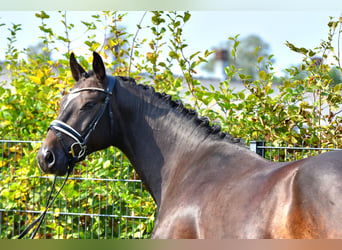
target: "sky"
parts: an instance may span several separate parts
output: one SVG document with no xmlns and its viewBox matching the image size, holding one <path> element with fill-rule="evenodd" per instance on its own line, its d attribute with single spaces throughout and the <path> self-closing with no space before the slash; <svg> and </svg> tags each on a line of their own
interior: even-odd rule
<svg viewBox="0 0 342 250">
<path fill-rule="evenodd" d="M 342 14 L 342 9 L 302 10 L 276 10 L 246 10 L 220 11 L 216 10 L 212 11 L 203 10 L 197 11 L 190 11 L 191 15 L 190 21 L 184 27 L 184 38 L 189 46 L 186 51 L 189 55 L 197 51 L 212 50 L 223 45 L 228 41 L 228 37 L 240 34 L 241 38 L 251 34 L 257 34 L 266 42 L 270 45 L 272 53 L 275 59 L 275 71 L 281 76 L 284 68 L 300 63 L 302 56 L 292 51 L 284 45 L 288 41 L 299 47 L 311 48 L 312 49 L 318 46 L 322 40 L 326 40 L 328 35 L 328 25 L 330 15 L 337 20 Z M 9 33 L 8 29 L 13 23 L 18 24 L 22 24 L 22 31 L 18 34 L 16 46 L 20 49 L 37 44 L 38 38 L 42 33 L 39 30 L 40 20 L 35 17 L 35 11 L 22 11 L 0 11 L 0 24 L 5 22 L 5 26 L 0 27 L 0 61 L 4 59 L 4 52 L 7 46 L 7 37 Z M 87 47 L 82 42 L 87 38 L 83 35 L 84 29 L 81 20 L 85 21 L 90 20 L 90 16 L 99 12 L 91 11 L 67 11 L 67 16 L 70 23 L 74 23 L 76 27 L 73 33 L 74 47 L 72 48 L 80 53 Z M 134 34 L 137 30 L 136 26 L 142 18 L 144 11 L 128 11 L 123 23 L 127 28 L 129 32 Z M 60 14 L 56 11 L 46 11 L 51 17 L 51 25 L 54 31 L 63 33 L 63 27 L 60 22 Z M 150 16 L 147 15 L 143 20 L 142 27 L 150 24 Z M 148 29 L 139 32 L 139 37 L 142 38 L 149 35 Z M 200 74 L 206 75 L 206 72 L 199 71 Z M 101 30 L 98 35 L 101 36 Z"/>
</svg>

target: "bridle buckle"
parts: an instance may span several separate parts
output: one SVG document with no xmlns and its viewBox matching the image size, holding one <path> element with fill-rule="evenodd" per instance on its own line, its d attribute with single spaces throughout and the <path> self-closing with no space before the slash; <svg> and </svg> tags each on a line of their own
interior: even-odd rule
<svg viewBox="0 0 342 250">
<path fill-rule="evenodd" d="M 74 157 L 72 158 L 76 158 L 79 159 L 83 157 L 85 153 L 87 148 L 85 144 L 84 146 L 83 144 L 79 142 L 76 142 L 71 145 L 69 153 Z M 78 155 L 77 153 L 76 155 L 77 150 L 78 149 L 74 147 L 77 147 L 78 145 L 79 149 Z"/>
</svg>

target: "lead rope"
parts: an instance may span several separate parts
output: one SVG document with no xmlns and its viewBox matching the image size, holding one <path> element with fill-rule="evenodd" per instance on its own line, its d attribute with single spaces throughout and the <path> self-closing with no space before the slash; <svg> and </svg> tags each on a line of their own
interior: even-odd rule
<svg viewBox="0 0 342 250">
<path fill-rule="evenodd" d="M 48 197 L 47 204 L 47 205 L 44 211 L 40 215 L 38 218 L 33 221 L 30 225 L 26 227 L 22 233 L 18 236 L 18 239 L 22 239 L 38 222 L 38 224 L 36 228 L 33 232 L 30 237 L 30 239 L 33 239 L 35 236 L 40 227 L 43 220 L 47 212 L 50 207 L 54 202 L 57 197 L 63 188 L 71 172 L 72 171 L 68 171 L 67 175 L 62 185 L 52 200 L 51 200 L 52 194 L 55 188 L 55 184 L 56 182 L 57 176 L 54 177 L 53 183 Z"/>
</svg>

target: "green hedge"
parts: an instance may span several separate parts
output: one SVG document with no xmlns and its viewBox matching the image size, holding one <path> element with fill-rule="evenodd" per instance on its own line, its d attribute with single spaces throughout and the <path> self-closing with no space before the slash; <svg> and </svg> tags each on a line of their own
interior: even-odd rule
<svg viewBox="0 0 342 250">
<path fill-rule="evenodd" d="M 87 38 L 84 42 L 84 48 L 88 49 L 89 53 L 78 57 L 82 66 L 89 69 L 92 51 L 96 51 L 106 58 L 114 58 L 105 64 L 113 70 L 112 75 L 122 75 L 134 77 L 138 83 L 153 85 L 157 90 L 171 94 L 174 99 L 181 99 L 187 107 L 196 109 L 200 115 L 209 117 L 211 121 L 220 124 L 223 130 L 246 140 L 264 140 L 276 143 L 284 141 L 291 145 L 295 144 L 328 147 L 334 144 L 340 148 L 342 144 L 341 109 L 341 65 L 332 66 L 325 63 L 327 56 L 332 54 L 339 61 L 338 50 L 333 48 L 333 41 L 340 43 L 339 39 L 341 32 L 341 18 L 337 20 L 331 19 L 328 24 L 329 32 L 325 41 L 317 41 L 317 47 L 312 49 L 300 48 L 288 42 L 289 49 L 302 55 L 303 59 L 300 65 L 285 69 L 289 76 L 281 78 L 281 85 L 274 85 L 275 76 L 271 58 L 258 57 L 258 47 L 254 52 L 257 62 L 258 79 L 254 80 L 249 76 L 242 74 L 241 70 L 231 65 L 226 68 L 227 79 L 216 86 L 205 87 L 195 76 L 197 70 L 213 52 L 208 50 L 187 54 L 185 49 L 192 46 L 185 43 L 183 39 L 183 27 L 192 16 L 189 12 L 168 12 L 154 11 L 143 17 L 150 20 L 146 26 L 137 23 L 137 32 L 130 35 L 124 27 L 126 15 L 119 12 L 105 12 L 85 18 L 81 24 L 68 23 L 68 12 L 58 12 L 65 32 L 59 35 L 48 25 L 50 17 L 46 12 L 35 13 L 40 22 L 41 40 L 43 47 L 41 53 L 31 53 L 29 49 L 17 50 L 16 45 L 17 35 L 21 30 L 21 24 L 10 24 L 0 25 L 0 32 L 6 35 L 5 28 L 9 31 L 7 38 L 6 58 L 1 70 L 1 74 L 8 74 L 10 81 L 0 83 L 0 138 L 17 138 L 43 140 L 49 123 L 57 116 L 59 108 L 58 104 L 64 92 L 74 84 L 69 68 L 68 61 L 73 43 L 69 38 L 75 32 L 75 25 L 83 26 Z M 20 159 L 13 155 L 11 147 L 5 150 L 0 183 L 0 191 L 3 207 L 10 208 L 22 208 L 24 204 L 21 198 L 32 199 L 32 190 L 42 184 L 37 179 L 25 177 L 40 175 L 34 160 L 38 145 L 31 145 L 22 154 Z M 119 193 L 128 207 L 143 209 L 152 219 L 155 207 L 152 201 L 131 193 L 133 188 L 119 182 L 110 188 L 110 192 Z M 100 156 L 82 164 L 89 165 L 94 170 L 101 171 L 100 176 L 117 175 L 119 163 L 112 163 Z M 63 191 L 69 205 L 71 197 L 67 196 L 67 192 L 73 193 L 81 188 L 83 194 L 92 184 L 80 187 L 78 183 L 70 183 Z M 230 58 L 234 59 L 239 51 L 239 35 L 228 38 L 233 41 Z M 232 79 L 237 77 L 244 83 L 245 91 L 235 91 L 230 87 Z M 140 226 L 147 237 L 153 224 L 152 220 Z M 102 29 L 109 36 L 100 38 L 94 35 L 94 30 Z M 141 29 L 150 30 L 150 36 L 146 38 L 140 37 L 139 33 Z M 62 237 L 55 232 L 62 228 L 51 223 L 54 237 Z M 56 42 L 65 44 L 65 53 L 59 53 Z M 66 227 L 77 227 L 79 223 L 76 219 L 67 223 Z M 183 75 L 177 76 L 172 72 L 178 66 Z M 57 60 L 51 60 L 48 56 L 52 53 L 59 55 Z M 128 168 L 129 162 L 125 157 L 122 166 Z M 162 52 L 168 51 L 168 58 L 162 59 Z M 17 220 L 16 215 L 1 220 Z M 322 57 L 323 61 L 311 60 L 315 57 Z M 273 89 L 278 87 L 280 93 L 275 95 Z M 32 206 L 38 205 L 38 200 L 32 200 Z M 103 237 L 103 228 L 96 230 Z M 129 178 L 134 178 L 134 172 L 130 172 Z M 99 190 L 98 197 L 106 195 Z M 132 221 L 126 225 L 132 227 Z M 308 97 L 314 101 L 309 103 Z M 140 48 L 148 47 L 147 51 Z M 116 199 L 109 202 L 116 203 Z"/>
</svg>

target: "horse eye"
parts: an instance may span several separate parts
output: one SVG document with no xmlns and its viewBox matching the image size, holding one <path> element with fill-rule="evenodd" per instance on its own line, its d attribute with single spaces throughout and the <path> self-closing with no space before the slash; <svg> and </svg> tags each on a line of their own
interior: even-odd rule
<svg viewBox="0 0 342 250">
<path fill-rule="evenodd" d="M 81 109 L 82 110 L 88 110 L 93 108 L 93 107 L 97 104 L 93 102 L 89 102 L 85 104 Z"/>
</svg>

